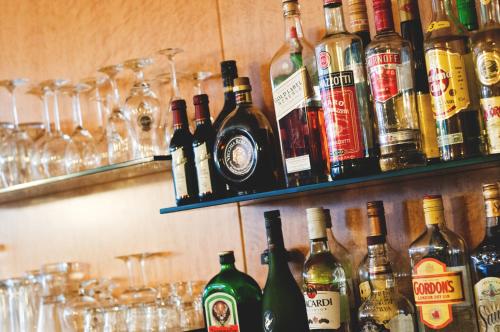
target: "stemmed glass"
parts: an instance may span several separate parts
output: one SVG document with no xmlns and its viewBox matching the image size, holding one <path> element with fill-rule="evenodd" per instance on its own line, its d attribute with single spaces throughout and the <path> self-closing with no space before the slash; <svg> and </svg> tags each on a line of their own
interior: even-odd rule
<svg viewBox="0 0 500 332">
<path fill-rule="evenodd" d="M 107 139 L 108 143 L 108 153 L 109 163 L 112 164 L 124 162 L 131 160 L 133 156 L 132 143 L 132 130 L 130 124 L 127 120 L 122 111 L 119 92 L 116 80 L 116 76 L 123 70 L 123 65 L 119 64 L 101 68 L 97 70 L 107 76 L 111 86 L 111 92 L 108 96 L 108 107 L 110 110 L 106 128 Z"/>
<path fill-rule="evenodd" d="M 6 139 L 12 132 L 14 128 L 13 124 L 9 122 L 0 122 L 0 188 L 4 188 L 8 186 L 6 176 L 6 169 L 4 169 L 5 165 L 3 161 L 2 150 L 1 145 L 3 145 Z"/>
<path fill-rule="evenodd" d="M 159 155 L 166 155 L 170 152 L 168 150 L 170 137 L 166 137 L 166 130 L 168 126 L 169 120 L 169 111 L 168 113 L 169 106 L 168 102 L 170 99 L 170 90 L 166 88 L 166 85 L 169 85 L 171 81 L 170 77 L 170 73 L 160 73 L 154 79 L 155 84 L 156 82 L 158 95 L 160 99 L 160 121 L 159 125 L 157 129 L 157 135 L 159 139 Z"/>
<path fill-rule="evenodd" d="M 157 130 L 160 119 L 160 103 L 158 98 L 152 90 L 150 84 L 144 78 L 144 68 L 153 64 L 153 58 L 140 58 L 126 61 L 123 65 L 134 72 L 136 79 L 130 93 L 125 102 L 124 110 L 125 114 L 131 125 L 134 135 L 134 154 L 136 158 L 142 158 L 152 156 L 159 153 L 159 147 L 157 134 Z"/>
<path fill-rule="evenodd" d="M 197 95 L 204 94 L 205 92 L 203 85 L 204 81 L 205 81 L 215 76 L 212 72 L 204 71 L 198 71 L 200 72 L 196 72 L 193 74 L 194 86 L 194 94 Z"/>
<path fill-rule="evenodd" d="M 31 166 L 30 166 L 33 143 L 27 132 L 20 129 L 17 108 L 15 91 L 17 87 L 24 85 L 29 81 L 26 79 L 15 79 L 11 80 L 4 80 L 0 81 L 0 86 L 4 87 L 11 94 L 11 108 L 13 119 L 14 128 L 11 134 L 7 136 L 0 148 L 0 168 L 3 172 L 7 186 L 15 185 L 20 183 L 29 182 L 31 179 Z"/>
</svg>

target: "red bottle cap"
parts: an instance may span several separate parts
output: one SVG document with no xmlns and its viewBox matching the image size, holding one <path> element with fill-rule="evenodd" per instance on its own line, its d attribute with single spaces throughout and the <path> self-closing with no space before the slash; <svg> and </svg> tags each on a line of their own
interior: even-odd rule
<svg viewBox="0 0 500 332">
<path fill-rule="evenodd" d="M 375 20 L 375 27 L 377 32 L 394 30 L 394 22 L 392 12 L 392 4 L 391 0 L 373 0 L 373 5 Z"/>
<path fill-rule="evenodd" d="M 177 100 L 172 101 L 171 106 L 173 118 L 173 125 L 176 126 L 180 126 L 187 125 L 187 121 L 186 104 L 185 100 L 181 99 Z"/>
<path fill-rule="evenodd" d="M 195 106 L 195 119 L 196 121 L 201 120 L 205 120 L 210 118 L 209 110 L 208 106 L 209 102 L 209 98 L 206 94 L 202 94 L 200 95 L 195 95 L 193 98 L 193 102 Z"/>
</svg>

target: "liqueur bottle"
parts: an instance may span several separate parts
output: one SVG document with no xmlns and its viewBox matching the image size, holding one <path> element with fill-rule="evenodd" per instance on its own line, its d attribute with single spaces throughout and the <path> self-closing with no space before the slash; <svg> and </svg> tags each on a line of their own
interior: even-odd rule
<svg viewBox="0 0 500 332">
<path fill-rule="evenodd" d="M 368 93 L 368 86 L 364 66 L 362 39 L 354 34 L 348 33 L 345 28 L 341 0 L 324 0 L 324 7 L 326 27 L 326 34 L 316 47 L 316 56 L 318 68 L 321 97 L 325 116 L 325 121 L 330 159 L 331 178 L 339 178 L 373 173 L 378 171 L 378 161 L 374 150 L 373 133 L 373 122 L 370 115 L 371 102 L 366 97 Z"/>
<path fill-rule="evenodd" d="M 193 203 L 197 201 L 197 190 L 196 173 L 193 150 L 193 137 L 189 130 L 186 108 L 186 102 L 181 99 L 172 101 L 171 107 L 173 116 L 173 124 L 174 130 L 169 148 L 170 153 L 172 157 L 172 174 L 174 185 L 175 197 L 177 205 L 183 205 Z"/>
<path fill-rule="evenodd" d="M 432 163 L 438 161 L 440 157 L 437 139 L 436 122 L 433 115 L 428 83 L 423 44 L 423 33 L 418 8 L 418 2 L 415 0 L 399 0 L 399 11 L 401 24 L 400 25 L 402 38 L 410 42 L 412 46 L 415 69 L 415 85 L 417 104 L 422 140 L 422 146 L 428 162 Z"/>
<path fill-rule="evenodd" d="M 500 331 L 500 191 L 498 183 L 483 185 L 483 194 L 485 203 L 486 217 L 486 233 L 483 240 L 471 255 L 473 271 L 473 279 L 475 283 L 474 290 L 479 328 L 479 332 L 493 332 Z"/>
<path fill-rule="evenodd" d="M 362 40 L 364 49 L 371 41 L 367 11 L 366 0 L 347 0 L 348 16 L 348 20 L 350 31 L 354 33 L 359 36 Z"/>
<path fill-rule="evenodd" d="M 376 35 L 366 50 L 366 60 L 371 89 L 375 105 L 375 109 L 378 126 L 378 134 L 381 153 L 380 162 L 381 171 L 387 171 L 425 165 L 426 160 L 422 150 L 416 100 L 414 76 L 414 64 L 411 44 L 407 41 L 402 39 L 395 31 L 390 0 L 374 0 L 373 5 L 375 16 Z"/>
<path fill-rule="evenodd" d="M 214 147 L 214 157 L 217 171 L 225 180 L 231 192 L 239 194 L 254 193 L 271 189 L 277 186 L 276 154 L 275 143 L 273 130 L 264 114 L 257 108 L 252 105 L 251 88 L 249 79 L 245 76 L 234 80 L 234 91 L 236 95 L 237 108 L 226 117 L 217 135 Z"/>
<path fill-rule="evenodd" d="M 216 198 L 220 194 L 221 190 L 220 180 L 216 171 L 213 156 L 213 149 L 215 137 L 215 132 L 211 123 L 209 108 L 209 100 L 206 94 L 193 96 L 193 100 L 195 107 L 195 120 L 196 128 L 193 137 L 193 147 L 198 187 L 198 196 L 200 201 L 204 201 Z"/>
<path fill-rule="evenodd" d="M 207 332 L 232 332 L 236 331 L 245 332 L 251 332 L 260 331 L 262 327 L 261 315 L 262 303 L 262 292 L 255 280 L 248 275 L 236 269 L 234 253 L 231 251 L 219 253 L 219 257 L 221 268 L 220 272 L 207 284 L 203 293 L 203 305 Z"/>
<path fill-rule="evenodd" d="M 310 243 L 310 249 L 309 256 L 304 265 L 303 275 L 304 287 L 304 294 L 310 331 L 351 331 L 350 326 L 350 311 L 349 296 L 350 290 L 347 281 L 346 273 L 340 261 L 332 254 L 328 245 L 325 218 L 325 211 L 321 208 L 311 208 L 307 210 L 308 227 Z"/>
<path fill-rule="evenodd" d="M 296 186 L 327 181 L 327 164 L 324 153 L 322 134 L 324 130 L 321 126 L 322 111 L 319 96 L 315 98 L 316 90 L 312 87 L 317 86 L 317 72 L 313 49 L 303 37 L 298 0 L 284 0 L 282 4 L 285 24 L 285 43 L 272 58 L 270 68 L 270 75 L 275 109 L 287 186 Z"/>
<path fill-rule="evenodd" d="M 476 12 L 476 0 L 457 0 L 457 5 L 458 17 L 461 24 L 469 31 L 474 31 L 478 29 L 478 24 Z M 486 0 L 482 2 L 487 2 Z"/>
<path fill-rule="evenodd" d="M 419 324 L 420 332 L 436 331 L 457 332 L 477 332 L 477 325 L 472 295 L 467 248 L 463 239 L 445 226 L 443 204 L 441 196 L 425 196 L 423 203 L 425 222 L 427 227 L 426 231 L 413 242 L 409 249 L 412 268 L 413 287 L 415 302 L 420 313 Z"/>
<path fill-rule="evenodd" d="M 479 87 L 480 99 L 480 104 L 487 134 L 488 152 L 491 154 L 496 153 L 500 153 L 500 10 L 498 1 L 480 1 L 481 23 L 481 29 L 471 37 L 476 75 Z"/>
<path fill-rule="evenodd" d="M 442 161 L 449 161 L 473 156 L 481 153 L 482 144 L 480 119 L 478 109 L 473 98 L 476 93 L 474 77 L 467 73 L 467 63 L 471 55 L 468 45 L 468 37 L 467 33 L 450 11 L 445 10 L 449 5 L 449 0 L 432 0 L 432 8 L 433 16 L 425 37 L 424 46 L 432 108 L 436 120 L 438 144 Z"/>
<path fill-rule="evenodd" d="M 236 102 L 235 95 L 233 91 L 233 82 L 238 76 L 236 61 L 232 60 L 229 60 L 221 62 L 221 72 L 223 84 L 224 94 L 224 104 L 222 110 L 220 111 L 213 124 L 214 129 L 216 133 L 218 132 L 222 123 L 225 119 L 236 107 Z"/>
<path fill-rule="evenodd" d="M 308 322 L 304 297 L 291 272 L 287 262 L 287 252 L 285 249 L 281 227 L 280 210 L 272 210 L 264 213 L 269 254 L 269 271 L 263 294 L 262 307 L 263 332 L 309 332 Z"/>
<path fill-rule="evenodd" d="M 359 310 L 359 321 L 361 332 L 409 332 L 418 331 L 415 321 L 415 309 L 408 299 L 398 292 L 391 262 L 388 256 L 384 236 L 367 236 L 367 243 L 368 247 L 370 286 L 372 291 L 369 297 L 362 305 Z"/>
</svg>

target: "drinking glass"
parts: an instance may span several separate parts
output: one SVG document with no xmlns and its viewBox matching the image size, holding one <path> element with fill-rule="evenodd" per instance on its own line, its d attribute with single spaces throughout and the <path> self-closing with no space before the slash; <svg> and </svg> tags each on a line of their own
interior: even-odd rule
<svg viewBox="0 0 500 332">
<path fill-rule="evenodd" d="M 170 92 L 171 88 L 165 87 L 170 84 L 171 80 L 170 77 L 170 73 L 161 73 L 154 78 L 154 82 L 156 83 L 158 95 L 160 100 L 160 122 L 157 130 L 157 134 L 159 143 L 159 155 L 165 155 L 169 154 L 169 149 L 170 137 L 166 134 L 168 127 L 169 121 L 172 121 L 169 118 L 169 108 Z"/>
<path fill-rule="evenodd" d="M 204 71 L 198 71 L 200 72 L 195 72 L 192 77 L 194 81 L 194 94 L 197 95 L 204 94 L 206 93 L 203 84 L 205 81 L 215 76 L 212 72 Z"/>
<path fill-rule="evenodd" d="M 150 83 L 144 79 L 144 68 L 153 64 L 153 58 L 141 58 L 125 61 L 124 66 L 134 72 L 136 79 L 130 92 L 130 94 L 125 101 L 124 112 L 131 125 L 134 139 L 134 154 L 135 158 L 144 158 L 159 154 L 159 144 L 157 135 L 157 131 L 160 121 L 160 103 L 158 98 L 152 90 Z"/>
<path fill-rule="evenodd" d="M 85 325 L 92 328 L 95 324 L 94 320 L 96 316 L 91 316 L 90 320 L 88 319 L 90 314 L 94 313 L 94 309 L 99 309 L 100 305 L 98 301 L 93 297 L 91 296 L 92 288 L 95 283 L 95 280 L 91 280 L 82 282 L 78 292 L 78 296 L 70 298 L 65 302 L 63 312 L 63 321 L 67 330 L 77 332 L 84 331 Z"/>
<path fill-rule="evenodd" d="M 8 186 L 7 181 L 6 175 L 6 171 L 3 166 L 7 165 L 3 162 L 2 149 L 1 145 L 2 146 L 6 140 L 7 136 L 8 136 L 12 133 L 14 129 L 14 125 L 12 123 L 6 122 L 0 122 L 0 188 L 4 188 Z"/>
<path fill-rule="evenodd" d="M 23 131 L 25 131 L 33 142 L 35 142 L 44 135 L 45 129 L 45 124 L 41 122 L 25 122 L 19 124 L 19 128 Z"/>
</svg>

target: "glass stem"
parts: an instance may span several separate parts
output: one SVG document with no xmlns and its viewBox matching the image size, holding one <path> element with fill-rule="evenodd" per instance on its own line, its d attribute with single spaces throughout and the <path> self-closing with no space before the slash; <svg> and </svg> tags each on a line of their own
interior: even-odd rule
<svg viewBox="0 0 500 332">
<path fill-rule="evenodd" d="M 172 89 L 173 93 L 172 100 L 176 100 L 180 98 L 180 90 L 178 84 L 176 72 L 175 63 L 173 57 L 169 57 L 169 62 L 171 70 L 171 81 Z"/>
<path fill-rule="evenodd" d="M 54 117 L 55 129 L 57 133 L 61 133 L 61 128 L 59 110 L 59 103 L 58 99 L 59 97 L 59 93 L 56 91 L 54 94 Z"/>
<path fill-rule="evenodd" d="M 140 275 L 138 272 L 138 264 L 135 263 L 136 258 L 132 257 L 128 257 L 125 262 L 126 262 L 127 269 L 129 281 L 129 287 L 133 289 L 137 289 L 140 285 Z"/>
<path fill-rule="evenodd" d="M 15 128 L 18 129 L 19 127 L 19 121 L 16 102 L 15 90 L 13 88 L 10 92 L 11 94 L 12 108 L 12 112 L 14 124 Z"/>
<path fill-rule="evenodd" d="M 109 75 L 109 79 L 113 94 L 113 101 L 114 107 L 118 107 L 119 105 L 119 98 L 120 100 L 119 92 L 116 80 L 114 75 L 110 76 Z"/>
<path fill-rule="evenodd" d="M 80 97 L 80 93 L 78 92 L 76 92 L 73 97 L 74 99 L 75 119 L 77 127 L 79 127 L 81 130 L 83 127 L 83 122 L 81 108 Z"/>
<path fill-rule="evenodd" d="M 50 134 L 51 132 L 51 127 L 48 102 L 48 97 L 46 93 L 44 93 L 41 98 L 42 99 L 43 109 L 43 114 L 45 125 L 46 129 L 45 127 L 46 132 Z"/>
<path fill-rule="evenodd" d="M 101 96 L 99 90 L 97 84 L 95 90 L 96 106 L 98 118 L 98 125 L 100 129 L 104 128 L 104 122 L 102 104 Z"/>
</svg>

